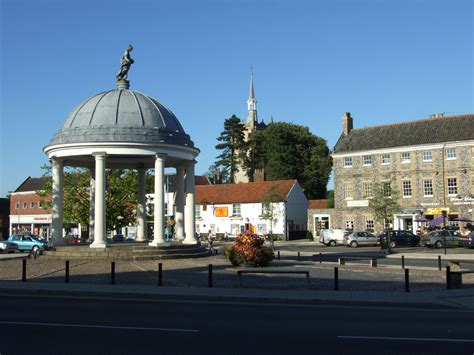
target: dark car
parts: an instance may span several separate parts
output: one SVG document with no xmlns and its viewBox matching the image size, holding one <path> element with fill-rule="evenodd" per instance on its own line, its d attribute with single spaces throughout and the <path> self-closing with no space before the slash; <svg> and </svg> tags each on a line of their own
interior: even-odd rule
<svg viewBox="0 0 474 355">
<path fill-rule="evenodd" d="M 380 240 L 381 245 L 386 245 L 388 238 L 390 241 L 390 247 L 403 246 L 418 246 L 420 242 L 420 237 L 408 231 L 400 230 L 394 231 L 387 231 L 382 233 L 378 236 L 379 242 Z"/>
<path fill-rule="evenodd" d="M 465 236 L 460 236 L 459 239 L 459 246 L 465 247 L 468 248 L 474 248 L 474 232 L 471 232 L 469 235 Z"/>
</svg>

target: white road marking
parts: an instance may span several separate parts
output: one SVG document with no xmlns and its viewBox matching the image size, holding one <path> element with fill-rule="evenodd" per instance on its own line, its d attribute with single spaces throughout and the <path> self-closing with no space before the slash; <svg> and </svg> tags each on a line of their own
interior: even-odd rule
<svg viewBox="0 0 474 355">
<path fill-rule="evenodd" d="M 0 324 L 13 325 L 41 326 L 64 327 L 89 328 L 109 329 L 132 330 L 160 331 L 179 332 L 199 333 L 199 330 L 191 329 L 162 328 L 142 327 L 122 326 L 100 325 L 75 324 L 50 323 L 30 322 L 2 321 L 0 321 Z"/>
<path fill-rule="evenodd" d="M 419 338 L 397 337 L 382 337 L 362 336 L 337 336 L 337 338 L 346 339 L 358 339 L 379 340 L 390 340 L 411 341 L 427 341 L 448 342 L 474 342 L 474 339 L 454 339 L 432 338 Z"/>
</svg>

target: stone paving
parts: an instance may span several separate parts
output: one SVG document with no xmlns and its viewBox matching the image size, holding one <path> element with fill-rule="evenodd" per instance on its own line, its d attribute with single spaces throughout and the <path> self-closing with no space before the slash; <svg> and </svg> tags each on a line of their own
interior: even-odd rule
<svg viewBox="0 0 474 355">
<path fill-rule="evenodd" d="M 372 268 L 361 263 L 340 266 L 332 262 L 309 261 L 309 254 L 300 260 L 294 259 L 274 260 L 268 268 L 235 268 L 220 254 L 203 258 L 187 259 L 163 260 L 163 286 L 190 288 L 208 288 L 208 265 L 213 264 L 213 286 L 221 288 L 250 288 L 272 290 L 304 290 L 308 288 L 305 275 L 265 274 L 265 270 L 310 270 L 310 290 L 330 291 L 334 289 L 334 267 L 339 266 L 339 287 L 341 291 L 365 291 L 369 290 L 381 292 L 404 292 L 404 270 L 399 267 L 391 267 L 387 266 Z M 115 282 L 120 285 L 149 286 L 158 285 L 158 261 L 120 261 L 115 264 Z M 76 284 L 110 284 L 111 262 L 96 262 L 75 260 L 70 262 L 70 282 Z M 27 281 L 35 283 L 64 283 L 65 275 L 65 261 L 47 260 L 39 257 L 27 259 Z M 421 268 L 410 268 L 410 292 L 443 290 L 446 288 L 444 271 L 440 271 L 435 268 L 419 267 Z M 0 261 L 0 280 L 22 280 L 22 261 L 17 259 Z M 262 274 L 243 275 L 241 287 L 236 270 L 260 270 Z M 474 288 L 474 274 L 465 274 L 463 278 L 464 288 Z"/>
</svg>

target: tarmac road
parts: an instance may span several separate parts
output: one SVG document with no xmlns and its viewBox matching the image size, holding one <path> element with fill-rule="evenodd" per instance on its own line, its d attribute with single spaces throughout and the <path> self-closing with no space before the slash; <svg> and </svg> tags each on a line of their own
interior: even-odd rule
<svg viewBox="0 0 474 355">
<path fill-rule="evenodd" d="M 301 354 L 305 353 L 336 354 L 471 354 L 474 349 L 474 339 L 471 328 L 474 321 L 474 312 L 466 310 L 425 310 L 394 308 L 371 308 L 348 306 L 330 306 L 228 303 L 176 301 L 154 301 L 139 299 L 85 298 L 41 296 L 37 295 L 3 299 L 0 326 L 3 341 L 0 346 L 0 353 L 5 355 L 28 354 L 241 354 Z"/>
</svg>

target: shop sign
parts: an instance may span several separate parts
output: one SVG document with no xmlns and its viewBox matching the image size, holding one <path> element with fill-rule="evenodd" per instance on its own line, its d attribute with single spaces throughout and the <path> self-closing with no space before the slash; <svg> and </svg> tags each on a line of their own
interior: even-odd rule
<svg viewBox="0 0 474 355">
<path fill-rule="evenodd" d="M 348 200 L 347 203 L 347 207 L 367 207 L 369 205 L 369 201 L 367 200 Z"/>
<path fill-rule="evenodd" d="M 474 198 L 471 197 L 459 198 L 454 197 L 450 199 L 450 202 L 454 205 L 469 205 L 474 204 Z"/>
<path fill-rule="evenodd" d="M 216 207 L 214 210 L 216 218 L 217 217 L 227 217 L 228 215 L 228 207 Z"/>
<path fill-rule="evenodd" d="M 446 213 L 449 213 L 450 209 L 448 208 L 428 208 L 425 214 L 435 215 L 439 215 L 442 214 L 443 211 L 446 211 Z"/>
</svg>

